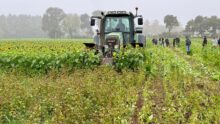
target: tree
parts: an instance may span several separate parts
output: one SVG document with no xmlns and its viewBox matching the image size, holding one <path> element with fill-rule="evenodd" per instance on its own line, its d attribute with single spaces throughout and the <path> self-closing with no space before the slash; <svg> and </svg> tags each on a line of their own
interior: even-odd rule
<svg viewBox="0 0 220 124">
<path fill-rule="evenodd" d="M 195 23 L 193 19 L 189 21 L 188 21 L 186 25 L 185 30 L 187 33 L 187 34 L 191 34 L 191 35 L 195 33 Z"/>
<path fill-rule="evenodd" d="M 9 15 L 7 16 L 0 16 L 0 37 L 3 38 L 36 38 L 41 37 L 39 38 L 46 37 L 46 33 L 41 29 L 42 21 L 42 17 L 40 16 L 21 15 Z"/>
<path fill-rule="evenodd" d="M 80 17 L 81 23 L 80 27 L 81 27 L 82 32 L 86 34 L 85 38 L 86 37 L 92 37 L 94 33 L 91 26 L 90 25 L 90 16 L 87 14 L 82 14 Z"/>
<path fill-rule="evenodd" d="M 194 20 L 190 20 L 187 24 L 185 30 L 185 31 L 189 33 L 190 32 L 195 33 L 193 32 L 197 32 L 202 36 L 206 35 L 205 34 L 205 32 L 209 32 L 211 35 L 216 37 L 217 33 L 217 29 L 218 31 L 220 28 L 220 19 L 216 16 L 212 16 L 209 18 L 210 17 L 197 16 Z"/>
<path fill-rule="evenodd" d="M 167 15 L 166 17 L 165 15 L 164 22 L 166 25 L 167 30 L 168 28 L 169 33 L 170 33 L 172 29 L 176 26 L 179 26 L 179 21 L 178 23 L 177 17 L 176 17 L 172 15 Z"/>
<path fill-rule="evenodd" d="M 78 36 L 78 34 L 80 31 L 80 19 L 78 15 L 76 14 L 70 14 L 66 15 L 66 16 L 63 21 L 63 28 L 66 33 L 67 33 L 70 38 L 73 38 L 74 36 Z"/>
<path fill-rule="evenodd" d="M 220 19 L 216 16 L 213 16 L 209 18 L 208 21 L 208 26 L 210 29 L 210 34 L 211 32 L 212 36 L 216 36 L 217 34 L 217 30 L 220 29 L 220 25 L 219 27 L 220 23 Z"/>
<path fill-rule="evenodd" d="M 61 29 L 62 24 L 64 17 L 65 19 L 65 14 L 63 10 L 59 8 L 54 8 L 50 7 L 52 8 L 48 8 L 46 12 L 43 17 L 42 22 L 42 29 L 46 32 L 47 32 L 50 38 L 61 38 L 63 35 L 63 33 Z"/>
<path fill-rule="evenodd" d="M 160 34 L 166 31 L 166 30 L 165 26 L 161 25 L 160 24 L 158 20 L 154 20 L 151 25 L 151 32 L 156 35 Z"/>
<path fill-rule="evenodd" d="M 148 36 L 151 36 L 158 35 L 166 31 L 166 30 L 165 26 L 160 24 L 158 20 L 155 20 L 151 22 L 147 20 L 144 22 L 144 34 Z"/>
<path fill-rule="evenodd" d="M 7 32 L 6 33 L 7 29 L 6 30 L 7 20 L 6 22 L 7 18 L 3 15 L 1 15 L 0 18 L 0 28 L 1 26 L 0 31 L 0 37 L 3 38 L 6 36 Z"/>
<path fill-rule="evenodd" d="M 205 31 L 207 30 L 206 19 L 205 17 L 201 16 L 197 16 L 194 21 L 194 25 L 195 31 L 199 32 L 200 35 L 203 36 Z"/>
<path fill-rule="evenodd" d="M 143 33 L 146 35 L 150 35 L 150 29 L 149 31 L 150 26 L 150 22 L 147 20 L 145 20 L 143 27 Z"/>
</svg>

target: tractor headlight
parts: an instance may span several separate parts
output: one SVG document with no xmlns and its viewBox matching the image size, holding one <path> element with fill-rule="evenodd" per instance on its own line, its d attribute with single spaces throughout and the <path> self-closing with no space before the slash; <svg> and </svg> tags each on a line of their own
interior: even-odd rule
<svg viewBox="0 0 220 124">
<path fill-rule="evenodd" d="M 107 52 L 109 48 L 108 45 L 104 45 L 104 51 Z"/>
<path fill-rule="evenodd" d="M 119 45 L 115 45 L 114 48 L 117 49 L 119 48 Z"/>
<path fill-rule="evenodd" d="M 104 48 L 107 49 L 108 49 L 108 45 L 104 45 Z"/>
</svg>

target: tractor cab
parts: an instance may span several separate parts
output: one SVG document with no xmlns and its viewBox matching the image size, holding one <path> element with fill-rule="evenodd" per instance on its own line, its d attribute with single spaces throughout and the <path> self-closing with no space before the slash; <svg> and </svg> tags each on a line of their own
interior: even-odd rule
<svg viewBox="0 0 220 124">
<path fill-rule="evenodd" d="M 133 13 L 124 11 L 109 11 L 105 13 L 103 12 L 100 14 L 103 16 L 92 16 L 91 19 L 91 26 L 95 26 L 97 24 L 96 21 L 100 22 L 98 26 L 100 31 L 98 34 L 99 34 L 99 41 L 94 41 L 97 50 L 103 53 L 103 56 L 106 57 L 111 58 L 113 54 L 113 52 L 118 52 L 121 48 L 125 48 L 128 44 L 130 44 L 135 47 L 137 44 L 141 47 L 143 47 L 144 46 L 146 42 L 145 37 L 141 34 L 143 29 L 142 27 L 143 23 L 143 19 L 142 16 L 137 14 L 135 15 Z M 93 46 L 91 43 L 88 43 L 84 45 L 88 46 L 86 47 Z M 99 42 L 98 44 L 96 43 Z"/>
<path fill-rule="evenodd" d="M 112 12 L 108 12 L 108 13 L 102 23 L 103 23 L 104 27 L 102 30 L 104 31 L 102 32 L 106 40 L 110 36 L 111 38 L 113 34 L 114 35 L 119 38 L 120 42 L 121 43 L 119 44 L 124 46 L 131 42 L 134 42 L 134 38 L 132 34 L 131 36 L 132 30 L 134 30 L 132 25 L 133 25 L 132 19 L 130 15 L 125 12 L 121 12 L 121 14 L 115 14 Z M 119 13 L 118 11 L 117 13 Z"/>
</svg>

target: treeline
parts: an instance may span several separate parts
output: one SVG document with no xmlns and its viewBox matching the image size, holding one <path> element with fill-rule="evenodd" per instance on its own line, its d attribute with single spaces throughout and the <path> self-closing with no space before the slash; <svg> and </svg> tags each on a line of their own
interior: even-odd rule
<svg viewBox="0 0 220 124">
<path fill-rule="evenodd" d="M 10 15 L 6 16 L 2 15 L 0 17 L 0 38 L 32 38 L 45 37 L 47 36 L 45 32 L 41 29 L 42 21 L 42 17 L 40 16 L 21 15 Z"/>
<path fill-rule="evenodd" d="M 53 8 L 51 7 L 50 9 L 49 7 L 43 16 L 42 21 L 42 29 L 47 33 L 50 38 L 81 38 L 92 37 L 93 35 L 93 31 L 91 26 L 90 25 L 90 16 L 87 14 L 77 15 L 79 14 L 66 14 L 62 9 L 58 8 Z"/>
<path fill-rule="evenodd" d="M 203 36 L 206 35 L 214 37 L 216 37 L 220 35 L 220 18 L 216 17 L 218 16 L 205 17 L 201 16 L 197 16 L 196 18 L 189 21 L 188 22 L 185 28 L 185 32 L 189 34 L 190 35 L 199 35 Z"/>
<path fill-rule="evenodd" d="M 155 25 L 155 23 L 151 26 L 155 29 L 153 30 L 160 29 L 161 32 L 157 31 L 159 33 L 156 35 L 161 35 L 167 37 L 185 36 L 200 37 L 206 36 L 211 37 L 219 37 L 220 35 L 220 18 L 219 18 L 216 16 L 207 17 L 199 16 L 195 17 L 195 19 L 190 19 L 192 20 L 188 21 L 186 27 L 185 25 L 185 29 L 181 28 L 180 24 L 178 20 L 177 16 L 171 15 L 167 15 L 164 17 L 164 21 L 165 27 L 159 26 L 159 28 L 158 29 L 158 24 Z M 146 25 L 148 24 L 144 24 L 145 28 L 144 28 L 146 31 Z"/>
<path fill-rule="evenodd" d="M 85 14 L 80 15 L 76 14 L 66 14 L 62 9 L 56 8 L 49 8 L 45 13 L 43 16 L 20 15 L 10 15 L 6 16 L 4 15 L 0 15 L 0 39 L 8 38 L 12 39 L 13 38 L 62 38 L 89 38 L 93 36 L 94 34 L 92 29 L 90 25 L 90 15 L 85 13 Z M 95 11 L 92 13 L 96 13 L 99 11 Z"/>
<path fill-rule="evenodd" d="M 90 38 L 94 36 L 94 31 L 90 25 L 90 16 L 92 15 L 97 16 L 101 14 L 100 10 L 93 11 L 91 15 L 87 14 L 87 13 L 79 15 L 80 14 L 65 13 L 62 9 L 54 7 L 49 7 L 46 11 L 42 16 L 20 15 L 10 15 L 6 16 L 4 15 L 0 15 L 0 39 L 9 38 L 50 38 Z M 145 35 L 149 37 L 152 36 L 162 35 L 167 36 L 183 35 L 200 36 L 205 36 L 203 35 L 212 36 L 216 36 L 220 35 L 220 20 L 217 16 L 213 16 L 209 17 L 198 16 L 194 19 L 190 19 L 184 29 L 180 24 L 177 17 L 173 15 L 166 15 L 164 18 L 164 24 L 160 24 L 159 21 L 155 20 L 152 22 L 146 20 L 143 27 Z M 99 23 L 97 20 L 97 26 Z"/>
</svg>

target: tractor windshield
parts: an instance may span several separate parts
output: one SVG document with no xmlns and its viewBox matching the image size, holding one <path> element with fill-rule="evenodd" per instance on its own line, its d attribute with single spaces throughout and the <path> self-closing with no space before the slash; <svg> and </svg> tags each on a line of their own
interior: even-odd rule
<svg viewBox="0 0 220 124">
<path fill-rule="evenodd" d="M 106 17 L 105 24 L 105 33 L 116 32 L 123 32 L 127 33 L 125 32 L 129 33 L 130 31 L 130 27 L 129 18 L 127 17 Z"/>
</svg>

